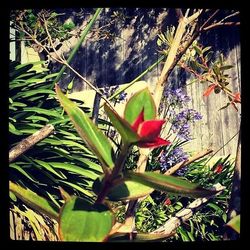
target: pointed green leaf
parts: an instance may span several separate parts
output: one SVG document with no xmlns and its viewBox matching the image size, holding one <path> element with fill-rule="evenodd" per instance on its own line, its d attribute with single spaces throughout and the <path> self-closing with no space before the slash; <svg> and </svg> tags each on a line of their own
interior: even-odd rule
<svg viewBox="0 0 250 250">
<path fill-rule="evenodd" d="M 25 171 L 22 167 L 15 163 L 11 163 L 9 166 L 14 169 L 15 169 L 27 178 L 33 182 L 39 184 L 39 183 L 30 173 Z"/>
<path fill-rule="evenodd" d="M 240 215 L 236 215 L 238 216 L 233 217 L 226 225 L 230 227 L 236 231 L 236 232 L 240 234 Z"/>
<path fill-rule="evenodd" d="M 67 178 L 64 174 L 59 171 L 54 170 L 52 166 L 51 168 L 51 165 L 46 162 L 39 160 L 34 160 L 35 162 L 43 167 L 48 171 L 52 173 L 58 177 L 63 179 L 67 179 Z"/>
<path fill-rule="evenodd" d="M 230 69 L 234 67 L 233 65 L 224 65 L 220 67 L 220 70 L 226 70 Z"/>
<path fill-rule="evenodd" d="M 65 184 L 65 185 L 73 188 L 77 190 L 85 195 L 90 196 L 88 197 L 93 197 L 93 193 L 92 193 L 87 190 L 86 190 L 79 185 L 75 184 L 70 182 L 64 181 L 59 180 L 60 183 Z"/>
<path fill-rule="evenodd" d="M 63 169 L 69 172 L 70 172 L 81 175 L 81 176 L 89 178 L 94 180 L 95 179 L 98 177 L 98 174 L 97 174 L 93 171 L 85 169 L 76 165 L 68 163 L 52 162 L 48 162 L 53 168 L 58 169 Z"/>
<path fill-rule="evenodd" d="M 119 116 L 119 114 L 117 113 L 106 104 L 104 106 L 105 111 L 107 114 L 110 120 L 113 125 L 117 130 L 120 134 L 124 143 L 131 143 L 135 142 L 139 140 L 139 137 L 136 132 L 134 132 L 130 125 L 126 120 Z"/>
<path fill-rule="evenodd" d="M 9 190 L 11 191 L 20 199 L 26 204 L 33 208 L 34 209 L 47 215 L 57 220 L 58 220 L 59 214 L 59 209 L 52 203 L 48 201 L 44 198 L 38 195 L 32 191 L 28 189 L 24 189 L 24 188 L 10 181 L 9 184 Z"/>
<path fill-rule="evenodd" d="M 197 184 L 181 179 L 177 177 L 164 175 L 162 174 L 149 172 L 141 173 L 137 173 L 130 171 L 125 175 L 130 179 L 158 190 L 175 194 L 178 194 L 182 196 L 195 197 L 203 197 L 213 195 L 217 192 L 213 191 L 202 188 Z"/>
<path fill-rule="evenodd" d="M 132 200 L 134 200 L 147 195 L 153 192 L 155 190 L 152 188 L 137 182 L 131 180 L 127 180 L 124 182 L 120 183 L 113 187 L 107 195 L 108 199 L 112 201 Z M 101 181 L 103 176 L 98 178 L 97 178 L 93 184 L 93 191 L 97 194 L 99 193 L 102 187 L 102 185 Z"/>
<path fill-rule="evenodd" d="M 126 120 L 131 124 L 132 124 L 141 112 L 144 107 L 144 120 L 150 120 L 155 119 L 156 115 L 156 107 L 152 96 L 148 88 L 142 89 L 144 90 L 139 91 L 132 96 L 128 101 L 125 108 L 124 115 L 125 120 Z"/>
<path fill-rule="evenodd" d="M 79 197 L 73 196 L 70 200 L 65 203 L 60 213 L 59 224 L 59 235 L 62 241 L 87 242 L 103 242 L 111 230 L 113 223 L 113 216 L 110 210 L 106 206 L 101 204 L 94 205 Z"/>
<path fill-rule="evenodd" d="M 56 92 L 59 100 L 61 104 L 65 110 L 68 114 L 76 129 L 79 134 L 92 151 L 99 159 L 103 166 L 112 168 L 114 165 L 113 158 L 112 160 L 113 151 L 112 147 L 108 139 L 98 128 L 84 112 L 79 108 L 78 108 L 76 104 L 68 99 L 61 91 L 58 85 L 56 85 Z"/>
</svg>

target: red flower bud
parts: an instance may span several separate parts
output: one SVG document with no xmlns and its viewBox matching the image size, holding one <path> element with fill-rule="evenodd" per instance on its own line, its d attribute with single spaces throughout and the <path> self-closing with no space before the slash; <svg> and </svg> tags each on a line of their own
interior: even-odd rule
<svg viewBox="0 0 250 250">
<path fill-rule="evenodd" d="M 171 205 L 171 200 L 168 198 L 167 198 L 164 203 L 164 205 L 168 206 Z"/>
<path fill-rule="evenodd" d="M 215 169 L 214 172 L 215 173 L 221 173 L 223 169 L 223 165 L 222 164 L 218 164 Z"/>
<path fill-rule="evenodd" d="M 158 147 L 161 146 L 168 145 L 171 143 L 170 142 L 166 140 L 159 137 L 162 127 L 165 122 L 164 120 L 148 120 L 144 121 L 144 111 L 143 109 L 132 125 L 132 129 L 137 133 L 140 139 L 136 143 L 139 147 L 150 148 Z"/>
</svg>

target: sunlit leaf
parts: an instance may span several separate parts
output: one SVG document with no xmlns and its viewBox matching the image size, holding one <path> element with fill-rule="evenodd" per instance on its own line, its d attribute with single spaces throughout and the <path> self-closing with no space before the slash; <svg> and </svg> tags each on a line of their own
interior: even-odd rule
<svg viewBox="0 0 250 250">
<path fill-rule="evenodd" d="M 93 193 L 89 192 L 89 191 L 83 188 L 79 185 L 66 181 L 59 180 L 60 183 L 65 184 L 65 185 L 70 187 L 76 190 L 77 190 L 83 194 L 88 196 L 91 197 L 93 196 Z"/>
<path fill-rule="evenodd" d="M 148 186 L 160 191 L 169 192 L 169 193 L 178 194 L 182 196 L 195 197 L 201 197 L 210 196 L 216 194 L 216 191 L 213 191 L 202 188 L 199 185 L 177 177 L 164 175 L 162 174 L 150 172 L 140 173 L 130 171 L 125 174 L 127 178 Z"/>
<path fill-rule="evenodd" d="M 79 197 L 73 196 L 70 200 L 65 203 L 60 213 L 59 226 L 59 235 L 62 241 L 85 242 L 103 242 L 111 230 L 113 225 L 113 216 L 110 210 L 104 205 L 100 204 L 94 205 Z"/>
<path fill-rule="evenodd" d="M 11 191 L 20 199 L 26 204 L 33 208 L 34 209 L 51 217 L 57 220 L 59 215 L 59 210 L 55 205 L 44 198 L 40 196 L 32 191 L 28 189 L 24 189 L 24 188 L 10 181 L 9 184 L 9 190 Z"/>
<path fill-rule="evenodd" d="M 83 168 L 73 164 L 68 163 L 52 162 L 48 162 L 53 168 L 58 169 L 63 169 L 73 173 L 78 174 L 84 177 L 86 177 L 94 180 L 95 179 L 98 177 L 98 174 L 94 173 L 95 172 Z"/>
<path fill-rule="evenodd" d="M 66 112 L 67 112 L 77 131 L 81 137 L 88 145 L 91 150 L 95 153 L 102 164 L 106 167 L 114 167 L 113 157 L 112 159 L 113 154 L 113 150 L 111 145 L 108 139 L 96 126 L 90 119 L 81 109 L 77 107 L 75 103 L 69 100 L 61 91 L 58 85 L 56 85 L 56 92 L 59 100 L 61 104 L 64 108 Z"/>
<path fill-rule="evenodd" d="M 124 113 L 124 117 L 131 125 L 139 115 L 141 112 L 143 108 L 144 110 L 144 120 L 152 120 L 156 118 L 156 107 L 152 96 L 148 88 L 142 89 L 144 90 L 139 91 L 132 96 L 128 101 L 125 108 Z"/>
<path fill-rule="evenodd" d="M 238 233 L 240 234 L 240 215 L 236 215 L 238 216 L 233 217 L 226 225 L 230 227 Z"/>
<path fill-rule="evenodd" d="M 154 189 L 140 183 L 131 180 L 127 180 L 127 181 L 120 183 L 113 187 L 107 195 L 108 199 L 112 201 L 131 200 L 137 199 L 141 197 L 145 196 L 153 192 L 155 190 Z M 97 178 L 93 184 L 93 191 L 97 194 L 99 193 L 102 187 L 101 178 Z"/>
<path fill-rule="evenodd" d="M 112 109 L 107 105 L 105 103 L 104 107 L 105 111 L 107 114 L 110 120 L 113 125 L 121 135 L 122 139 L 125 143 L 132 143 L 138 141 L 139 137 L 136 132 L 134 132 L 130 125 L 126 120 L 121 117 Z"/>
</svg>

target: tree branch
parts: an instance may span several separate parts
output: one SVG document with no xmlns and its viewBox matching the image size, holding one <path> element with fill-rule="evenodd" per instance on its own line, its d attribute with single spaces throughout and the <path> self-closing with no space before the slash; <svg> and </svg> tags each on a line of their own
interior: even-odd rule
<svg viewBox="0 0 250 250">
<path fill-rule="evenodd" d="M 203 29 L 202 31 L 207 31 L 211 29 L 216 27 L 229 26 L 239 26 L 240 24 L 240 22 L 226 22 L 224 23 L 216 23 L 211 25 L 204 28 Z"/>
<path fill-rule="evenodd" d="M 181 168 L 188 165 L 193 162 L 213 152 L 213 150 L 212 149 L 208 149 L 206 150 L 201 152 L 195 155 L 189 159 L 176 164 L 176 165 L 172 167 L 167 171 L 163 174 L 166 175 L 171 175 Z"/>
<path fill-rule="evenodd" d="M 208 200 L 221 193 L 222 192 L 217 192 L 216 194 L 209 197 L 201 198 L 196 199 L 185 208 L 175 214 L 175 216 L 171 217 L 164 225 L 150 233 L 151 234 L 157 234 L 161 233 L 165 235 L 169 235 L 174 233 L 179 226 L 184 222 L 191 218 L 196 211 L 202 207 Z M 226 188 L 218 183 L 214 185 L 213 184 L 214 190 L 218 191 L 222 191 Z"/>
<path fill-rule="evenodd" d="M 10 150 L 9 153 L 9 163 L 13 162 L 14 160 L 32 147 L 40 141 L 42 140 L 51 134 L 54 130 L 54 126 L 50 124 L 48 124 L 41 129 L 36 132 L 28 137 L 24 139 Z"/>
</svg>

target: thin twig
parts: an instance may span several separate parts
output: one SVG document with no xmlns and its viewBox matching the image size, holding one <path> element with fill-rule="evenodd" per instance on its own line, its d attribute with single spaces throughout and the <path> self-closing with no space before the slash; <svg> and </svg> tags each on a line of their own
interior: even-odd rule
<svg viewBox="0 0 250 250">
<path fill-rule="evenodd" d="M 216 27 L 227 26 L 239 26 L 240 24 L 240 22 L 226 22 L 224 23 L 216 23 L 211 25 L 204 28 L 203 27 L 203 31 L 207 31 L 211 29 Z"/>
<path fill-rule="evenodd" d="M 48 124 L 41 129 L 36 132 L 28 137 L 24 139 L 10 150 L 9 153 L 9 163 L 13 162 L 14 160 L 32 147 L 40 141 L 47 137 L 48 136 L 53 132 L 54 128 L 54 126 L 50 124 Z"/>
</svg>

